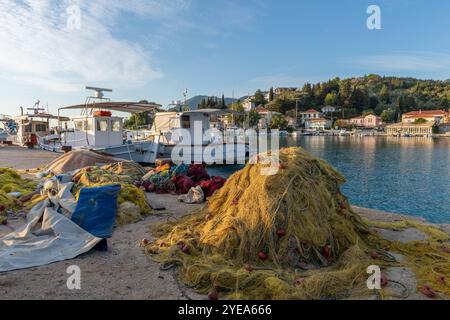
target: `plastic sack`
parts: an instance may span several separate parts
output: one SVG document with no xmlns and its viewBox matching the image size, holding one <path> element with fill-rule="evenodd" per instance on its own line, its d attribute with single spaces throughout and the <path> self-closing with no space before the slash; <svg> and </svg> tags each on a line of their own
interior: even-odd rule
<svg viewBox="0 0 450 320">
<path fill-rule="evenodd" d="M 117 201 L 118 195 L 121 189 L 121 185 L 112 185 L 108 186 L 105 186 L 89 188 L 84 188 L 81 190 L 76 208 L 72 216 L 71 220 L 86 231 L 99 238 L 108 238 L 112 236 L 115 219 L 117 212 Z"/>
</svg>

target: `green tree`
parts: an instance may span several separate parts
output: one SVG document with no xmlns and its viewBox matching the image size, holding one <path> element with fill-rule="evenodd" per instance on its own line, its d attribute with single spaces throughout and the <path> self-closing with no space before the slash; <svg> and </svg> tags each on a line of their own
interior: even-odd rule
<svg viewBox="0 0 450 320">
<path fill-rule="evenodd" d="M 338 102 L 338 96 L 336 92 L 330 92 L 332 93 L 328 93 L 325 98 L 324 103 L 327 106 L 336 106 Z"/>
<path fill-rule="evenodd" d="M 377 96 L 373 95 L 372 94 L 369 98 L 369 106 L 371 109 L 375 109 L 377 108 L 379 104 L 379 100 Z"/>
<path fill-rule="evenodd" d="M 274 99 L 274 90 L 272 86 L 269 91 L 269 102 L 272 102 Z"/>
<path fill-rule="evenodd" d="M 370 115 L 374 115 L 375 113 L 373 109 L 367 109 L 363 111 L 362 116 L 365 116 L 363 117 Z"/>
<path fill-rule="evenodd" d="M 129 118 L 124 121 L 124 128 L 132 130 L 136 130 L 140 127 L 149 126 L 153 123 L 152 122 L 149 112 L 144 112 L 140 113 L 136 113 L 132 114 Z"/>
<path fill-rule="evenodd" d="M 252 127 L 256 127 L 258 125 L 261 118 L 260 114 L 255 110 L 254 109 L 250 111 L 248 115 L 249 119 L 249 126 Z"/>
<path fill-rule="evenodd" d="M 240 113 L 242 113 L 242 115 L 238 115 L 236 114 L 232 115 L 228 115 L 228 119 L 229 121 L 234 120 L 234 123 L 240 125 L 242 125 L 245 121 L 245 116 L 243 115 L 245 112 L 245 110 L 240 100 L 238 100 L 238 101 L 230 105 L 229 108 L 231 110 L 236 111 Z"/>
<path fill-rule="evenodd" d="M 205 109 L 207 108 L 207 104 L 205 99 L 202 99 L 199 105 L 198 104 L 198 109 Z"/>
<path fill-rule="evenodd" d="M 273 116 L 271 121 L 270 128 L 273 129 L 286 130 L 288 126 L 288 122 L 284 116 L 279 114 L 277 114 Z"/>
<path fill-rule="evenodd" d="M 392 109 L 385 109 L 381 114 L 381 120 L 385 123 L 390 123 L 395 122 L 396 118 L 396 111 Z"/>
<path fill-rule="evenodd" d="M 427 122 L 427 120 L 422 118 L 419 118 L 415 120 L 414 123 L 415 124 L 423 124 Z"/>
<path fill-rule="evenodd" d="M 339 103 L 343 106 L 348 106 L 348 100 L 350 97 L 352 93 L 352 88 L 350 80 L 342 80 L 339 86 Z"/>
<path fill-rule="evenodd" d="M 258 89 L 255 93 L 253 100 L 253 101 L 257 106 L 260 105 L 264 105 L 268 102 L 265 101 L 264 95 L 261 90 Z"/>
<path fill-rule="evenodd" d="M 390 104 L 391 103 L 391 99 L 389 91 L 387 86 L 385 85 L 384 84 L 379 94 L 379 97 L 380 101 L 386 104 Z"/>
<path fill-rule="evenodd" d="M 369 98 L 366 92 L 359 88 L 355 88 L 357 89 L 354 89 L 349 99 L 348 100 L 348 107 L 356 109 L 361 111 L 363 110 L 369 106 Z"/>
<path fill-rule="evenodd" d="M 221 103 L 221 108 L 222 110 L 226 109 L 226 105 L 225 98 L 224 94 L 222 94 Z"/>
</svg>

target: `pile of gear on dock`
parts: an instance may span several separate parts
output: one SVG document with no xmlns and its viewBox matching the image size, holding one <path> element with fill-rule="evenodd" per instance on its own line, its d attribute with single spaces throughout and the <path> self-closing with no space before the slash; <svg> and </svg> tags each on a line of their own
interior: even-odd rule
<svg viewBox="0 0 450 320">
<path fill-rule="evenodd" d="M 72 258 L 91 249 L 101 240 L 112 236 L 114 226 L 136 222 L 153 213 L 147 198 L 148 184 L 154 184 L 155 191 L 175 193 L 179 195 L 190 192 L 193 188 L 199 188 L 203 195 L 192 200 L 202 202 L 205 196 L 211 195 L 224 184 L 225 180 L 217 177 L 210 178 L 203 165 L 177 166 L 166 163 L 153 170 L 149 170 L 134 162 L 115 159 L 92 151 L 73 151 L 50 163 L 44 170 L 37 173 L 38 181 L 34 182 L 21 178 L 20 174 L 10 169 L 0 169 L 0 223 L 7 224 L 8 214 L 12 217 L 15 211 L 28 211 L 26 224 L 17 231 L 10 234 L 0 240 L 0 272 L 30 267 Z M 49 229 L 54 229 L 54 236 L 49 236 Z"/>
<path fill-rule="evenodd" d="M 181 195 L 178 200 L 188 203 L 201 203 L 209 197 L 210 197 L 225 184 L 226 180 L 224 178 L 216 176 L 210 177 L 205 166 L 201 164 L 193 164 L 189 165 L 183 164 L 175 165 L 169 161 L 162 164 L 155 169 L 147 173 L 142 179 L 140 186 L 144 188 L 147 192 L 155 192 L 159 194 L 169 193 Z"/>
<path fill-rule="evenodd" d="M 279 151 L 280 164 L 278 173 L 274 175 L 262 175 L 260 171 L 268 166 L 262 159 L 272 155 L 259 155 L 259 164 L 249 165 L 229 178 L 224 187 L 210 198 L 206 208 L 177 222 L 166 223 L 153 227 L 157 240 L 143 245 L 147 254 L 163 264 L 163 269 L 177 268 L 178 275 L 186 285 L 201 293 L 207 293 L 210 299 L 224 298 L 229 299 L 335 299 L 370 296 L 375 293 L 367 288 L 367 266 L 374 265 L 385 267 L 399 264 L 387 250 L 400 251 L 406 256 L 407 264 L 417 272 L 419 283 L 426 292 L 436 290 L 447 295 L 449 289 L 443 286 L 449 273 L 450 255 L 445 250 L 444 238 L 448 241 L 449 237 L 428 226 L 426 232 L 435 236 L 424 242 L 406 246 L 381 239 L 351 208 L 347 200 L 340 191 L 340 187 L 345 181 L 344 177 L 324 161 L 310 155 L 300 148 L 290 148 Z M 384 287 L 388 281 L 384 275 L 380 280 Z M 431 271 L 435 274 L 424 277 L 425 273 Z"/>
<path fill-rule="evenodd" d="M 7 214 L 8 210 L 12 210 L 17 209 L 21 206 L 21 202 L 17 199 L 22 195 L 27 194 L 33 192 L 36 188 L 36 184 L 31 181 L 23 179 L 21 177 L 16 171 L 9 169 L 4 168 L 0 168 L 0 224 L 7 224 Z"/>
</svg>

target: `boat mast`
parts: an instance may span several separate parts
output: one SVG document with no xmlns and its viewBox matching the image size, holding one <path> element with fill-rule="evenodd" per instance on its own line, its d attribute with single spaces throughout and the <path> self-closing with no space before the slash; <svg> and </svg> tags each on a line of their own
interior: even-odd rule
<svg viewBox="0 0 450 320">
<path fill-rule="evenodd" d="M 87 145 L 89 146 L 89 137 L 87 128 L 88 118 L 95 108 L 95 104 L 97 100 L 109 102 L 110 100 L 109 98 L 105 98 L 104 96 L 104 92 L 113 92 L 113 90 L 111 89 L 102 88 L 96 87 L 86 86 L 85 89 L 88 90 L 94 91 L 96 93 L 92 96 L 88 96 L 86 99 L 84 113 L 85 111 L 85 119 L 84 128 Z M 93 106 L 92 107 L 90 112 L 87 110 L 89 109 L 89 105 Z"/>
</svg>

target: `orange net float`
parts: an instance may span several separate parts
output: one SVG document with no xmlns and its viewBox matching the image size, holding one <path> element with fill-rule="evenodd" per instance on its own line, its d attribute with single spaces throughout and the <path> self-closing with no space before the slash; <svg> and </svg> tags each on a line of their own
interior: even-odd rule
<svg viewBox="0 0 450 320">
<path fill-rule="evenodd" d="M 112 113 L 109 111 L 95 111 L 93 114 L 94 117 L 108 117 L 112 116 Z"/>
</svg>

